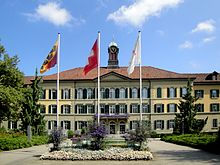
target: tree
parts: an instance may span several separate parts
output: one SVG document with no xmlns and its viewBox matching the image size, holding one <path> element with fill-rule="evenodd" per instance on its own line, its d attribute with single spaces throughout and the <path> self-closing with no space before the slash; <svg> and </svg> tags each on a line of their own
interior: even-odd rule
<svg viewBox="0 0 220 165">
<path fill-rule="evenodd" d="M 25 131 L 27 134 L 27 128 L 28 126 L 32 126 L 33 128 L 34 134 L 41 134 L 43 133 L 45 129 L 45 125 L 44 116 L 41 114 L 40 113 L 41 105 L 38 103 L 42 90 L 40 86 L 41 78 L 37 76 L 37 69 L 36 72 L 35 77 L 30 86 L 24 88 L 24 99 L 22 103 L 22 109 L 20 113 L 20 117 L 22 122 L 21 127 L 21 129 Z"/>
<path fill-rule="evenodd" d="M 195 104 L 195 102 L 199 99 L 193 96 L 192 95 L 192 90 L 191 81 L 189 80 L 187 84 L 187 90 L 186 94 L 182 97 L 182 101 L 181 99 L 179 104 L 178 107 L 178 108 L 180 112 L 176 114 L 175 121 L 174 133 L 180 134 L 180 133 L 184 134 L 191 133 L 197 133 L 201 131 L 206 123 L 207 119 L 207 117 L 205 120 L 201 119 L 197 119 L 195 118 L 196 116 L 198 107 Z"/>
<path fill-rule="evenodd" d="M 23 96 L 22 92 L 23 84 L 23 74 L 17 67 L 19 60 L 17 56 L 15 56 L 9 57 L 3 45 L 0 44 L 0 124 L 5 120 L 11 121 L 18 120 L 19 115 L 19 111 L 21 107 L 21 103 Z"/>
</svg>

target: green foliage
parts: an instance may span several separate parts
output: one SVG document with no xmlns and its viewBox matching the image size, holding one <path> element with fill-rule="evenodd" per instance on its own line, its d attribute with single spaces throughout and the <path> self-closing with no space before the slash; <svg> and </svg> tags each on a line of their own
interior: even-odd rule
<svg viewBox="0 0 220 165">
<path fill-rule="evenodd" d="M 16 149 L 30 147 L 34 145 L 40 145 L 48 143 L 48 136 L 33 136 L 33 137 L 30 143 L 29 141 L 28 143 L 27 138 L 23 133 L 19 132 L 15 132 L 17 133 L 10 132 L 12 133 L 0 133 L 0 150 L 2 150 L 4 151 Z"/>
<path fill-rule="evenodd" d="M 5 48 L 0 43 L 0 125 L 3 120 L 10 120 L 14 121 L 18 120 L 18 113 L 21 106 L 21 102 L 23 97 L 22 91 L 23 83 L 23 74 L 17 67 L 19 60 L 17 56 L 15 56 L 9 57 L 9 56 L 6 52 Z"/>
<path fill-rule="evenodd" d="M 23 89 L 24 97 L 24 99 L 22 103 L 22 109 L 20 113 L 20 117 L 22 122 L 21 127 L 22 130 L 26 132 L 28 125 L 32 126 L 32 128 L 33 134 L 38 135 L 43 135 L 45 131 L 45 127 L 46 121 L 45 123 L 44 117 L 40 112 L 41 105 L 38 103 L 42 90 L 40 86 L 41 78 L 37 76 L 37 69 L 36 71 L 35 78 L 31 84 L 31 86 Z"/>
<path fill-rule="evenodd" d="M 148 122 L 142 121 L 137 124 L 137 128 L 135 130 L 131 130 L 128 134 L 129 135 L 125 136 L 126 141 L 131 144 L 134 148 L 134 149 L 139 150 L 144 150 L 143 142 L 144 143 L 145 141 L 145 143 L 147 142 L 147 138 L 149 138 L 151 134 L 151 129 L 150 122 Z"/>
<path fill-rule="evenodd" d="M 205 120 L 201 119 L 196 119 L 197 109 L 199 107 L 196 107 L 195 102 L 199 99 L 193 96 L 192 95 L 192 88 L 191 83 L 192 82 L 188 81 L 187 88 L 187 92 L 182 98 L 179 103 L 178 108 L 180 112 L 176 114 L 175 121 L 174 133 L 177 134 L 182 134 L 197 133 L 201 132 L 207 121 L 207 117 Z"/>
<path fill-rule="evenodd" d="M 170 135 L 162 137 L 161 140 L 168 142 L 174 143 L 176 144 L 188 146 L 196 148 L 205 150 L 210 152 L 219 153 L 220 153 L 220 150 L 217 148 L 215 147 L 219 145 L 219 143 L 217 143 L 217 137 L 216 135 L 202 134 L 186 134 L 184 135 Z"/>
<path fill-rule="evenodd" d="M 74 132 L 72 130 L 68 130 L 67 133 L 67 137 L 69 138 L 73 138 Z"/>
</svg>

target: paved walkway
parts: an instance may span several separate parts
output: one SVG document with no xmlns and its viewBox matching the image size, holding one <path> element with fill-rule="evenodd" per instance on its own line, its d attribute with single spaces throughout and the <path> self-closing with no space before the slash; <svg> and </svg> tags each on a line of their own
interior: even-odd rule
<svg viewBox="0 0 220 165">
<path fill-rule="evenodd" d="M 220 155 L 211 154 L 200 150 L 194 149 L 188 147 L 176 145 L 168 143 L 153 139 L 149 140 L 149 146 L 154 156 L 154 160 L 150 161 L 57 161 L 43 160 L 39 160 L 39 156 L 44 153 L 48 151 L 48 145 L 37 146 L 29 148 L 14 150 L 12 151 L 0 152 L 0 165 L 40 165 L 38 164 L 45 165 L 88 165 L 86 164 L 93 165 L 110 165 L 108 164 L 115 165 L 190 165 L 220 165 Z M 215 146 L 218 147 L 220 146 Z"/>
</svg>

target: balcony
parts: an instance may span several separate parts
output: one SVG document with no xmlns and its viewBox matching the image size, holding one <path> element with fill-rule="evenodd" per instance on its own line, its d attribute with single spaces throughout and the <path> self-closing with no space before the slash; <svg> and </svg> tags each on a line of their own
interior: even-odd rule
<svg viewBox="0 0 220 165">
<path fill-rule="evenodd" d="M 130 114 L 125 113 L 121 114 L 117 113 L 113 114 L 100 114 L 100 118 L 103 119 L 128 119 L 129 115 Z M 98 114 L 95 114 L 94 117 L 97 118 L 98 116 Z"/>
</svg>

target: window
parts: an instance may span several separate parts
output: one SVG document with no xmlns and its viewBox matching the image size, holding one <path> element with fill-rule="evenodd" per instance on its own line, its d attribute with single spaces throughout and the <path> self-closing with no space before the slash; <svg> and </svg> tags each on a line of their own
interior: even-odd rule
<svg viewBox="0 0 220 165">
<path fill-rule="evenodd" d="M 57 121 L 53 120 L 49 121 L 48 122 L 48 127 L 49 131 L 51 129 L 53 129 L 57 127 Z"/>
<path fill-rule="evenodd" d="M 87 127 L 87 123 L 89 122 L 85 121 L 78 121 L 78 128 L 81 129 L 86 128 Z"/>
<path fill-rule="evenodd" d="M 83 99 L 87 99 L 87 89 L 83 89 Z"/>
<path fill-rule="evenodd" d="M 40 108 L 40 113 L 46 113 L 46 106 L 45 105 L 41 105 Z"/>
<path fill-rule="evenodd" d="M 132 98 L 138 98 L 138 92 L 137 88 L 132 88 Z"/>
<path fill-rule="evenodd" d="M 124 134 L 125 132 L 125 130 L 126 126 L 124 122 L 120 122 L 120 129 L 119 127 L 120 131 L 119 130 L 120 134 Z"/>
<path fill-rule="evenodd" d="M 175 113 L 177 110 L 177 105 L 175 104 L 167 104 L 167 112 Z"/>
<path fill-rule="evenodd" d="M 154 112 L 157 113 L 163 113 L 164 111 L 164 105 L 162 104 L 155 104 L 154 107 L 155 108 Z"/>
<path fill-rule="evenodd" d="M 130 121 L 130 130 L 135 129 L 139 126 L 138 125 L 139 121 L 135 120 L 134 121 Z"/>
<path fill-rule="evenodd" d="M 100 105 L 100 110 L 101 114 L 104 114 L 105 112 L 105 105 L 103 104 Z"/>
<path fill-rule="evenodd" d="M 109 98 L 115 98 L 115 89 L 111 88 L 109 91 Z"/>
<path fill-rule="evenodd" d="M 90 87 L 87 91 L 87 97 L 88 99 L 92 99 L 93 97 L 93 92 L 91 88 Z"/>
<path fill-rule="evenodd" d="M 69 121 L 61 121 L 61 126 L 63 129 L 67 129 L 70 130 L 71 124 L 71 122 Z"/>
<path fill-rule="evenodd" d="M 142 91 L 142 97 L 145 98 L 150 98 L 148 97 L 149 93 L 148 95 L 148 89 L 147 88 L 143 88 Z"/>
<path fill-rule="evenodd" d="M 154 123 L 154 128 L 155 130 L 160 129 L 162 129 L 160 130 L 164 129 L 164 121 L 162 120 L 155 120 Z"/>
<path fill-rule="evenodd" d="M 106 89 L 102 88 L 100 90 L 100 96 L 102 99 L 105 98 L 105 90 Z"/>
<path fill-rule="evenodd" d="M 143 110 L 141 111 L 144 113 L 150 113 L 149 106 L 148 104 L 143 104 L 142 107 Z"/>
<path fill-rule="evenodd" d="M 183 97 L 187 94 L 187 89 L 188 88 L 184 87 L 180 89 L 182 90 L 179 92 L 181 92 L 180 96 Z"/>
<path fill-rule="evenodd" d="M 219 104 L 217 103 L 212 103 L 214 104 L 210 104 L 210 110 L 211 112 L 215 112 L 219 111 Z"/>
<path fill-rule="evenodd" d="M 167 91 L 167 96 L 168 98 L 172 98 L 176 97 L 176 88 L 170 87 L 172 88 L 168 88 Z"/>
<path fill-rule="evenodd" d="M 77 106 L 79 114 L 87 114 L 87 110 L 86 106 L 82 105 L 79 105 Z"/>
<path fill-rule="evenodd" d="M 83 90 L 81 88 L 77 90 L 77 99 L 82 99 L 83 97 Z"/>
<path fill-rule="evenodd" d="M 138 106 L 137 104 L 132 104 L 131 107 L 131 113 L 139 113 Z"/>
<path fill-rule="evenodd" d="M 167 120 L 167 129 L 173 129 L 175 125 L 175 124 L 174 120 Z"/>
<path fill-rule="evenodd" d="M 218 119 L 213 119 L 212 124 L 213 129 L 214 128 L 218 128 Z"/>
<path fill-rule="evenodd" d="M 95 113 L 94 106 L 92 105 L 87 105 L 87 109 L 88 113 L 92 114 Z"/>
<path fill-rule="evenodd" d="M 70 99 L 70 89 L 63 89 L 62 92 L 62 99 Z"/>
<path fill-rule="evenodd" d="M 204 104 L 195 104 L 196 110 L 198 112 L 204 112 Z"/>
<path fill-rule="evenodd" d="M 61 105 L 61 113 L 64 114 L 70 114 L 70 105 Z"/>
<path fill-rule="evenodd" d="M 107 87 L 105 90 L 105 98 L 109 98 L 109 89 Z"/>
<path fill-rule="evenodd" d="M 157 98 L 161 98 L 162 96 L 162 90 L 159 86 L 157 89 Z"/>
<path fill-rule="evenodd" d="M 110 114 L 115 114 L 116 112 L 116 106 L 114 105 L 109 105 Z"/>
<path fill-rule="evenodd" d="M 219 90 L 215 89 L 211 89 L 213 90 L 210 90 L 210 97 L 213 98 L 218 98 L 219 96 Z"/>
<path fill-rule="evenodd" d="M 126 106 L 127 105 L 119 105 L 119 112 L 120 114 L 124 114 L 127 113 Z"/>
<path fill-rule="evenodd" d="M 195 97 L 199 98 L 203 98 L 204 95 L 204 91 L 202 90 L 195 90 Z"/>
<path fill-rule="evenodd" d="M 53 90 L 49 90 L 49 99 L 57 99 L 57 90 L 55 89 L 51 89 Z"/>
<path fill-rule="evenodd" d="M 43 89 L 43 90 L 40 96 L 40 99 L 46 99 L 46 89 Z"/>
<path fill-rule="evenodd" d="M 17 121 L 8 121 L 8 129 L 17 129 Z"/>
<path fill-rule="evenodd" d="M 52 114 L 56 114 L 57 112 L 57 105 L 49 105 L 49 113 Z"/>
<path fill-rule="evenodd" d="M 124 88 L 120 88 L 119 97 L 120 98 L 125 98 L 125 89 Z"/>
</svg>

